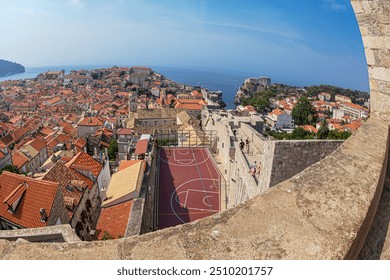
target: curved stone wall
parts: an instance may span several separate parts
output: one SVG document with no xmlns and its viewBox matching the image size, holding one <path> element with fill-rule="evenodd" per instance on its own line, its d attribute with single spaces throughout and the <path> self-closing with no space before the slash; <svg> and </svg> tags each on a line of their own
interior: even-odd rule
<svg viewBox="0 0 390 280">
<path fill-rule="evenodd" d="M 370 79 L 372 108 L 371 117 L 355 135 L 328 157 L 303 171 L 289 180 L 281 183 L 264 194 L 237 207 L 211 217 L 192 223 L 136 237 L 113 241 L 65 244 L 39 244 L 35 243 L 0 241 L 0 258 L 7 259 L 352 259 L 357 258 L 369 232 L 378 207 L 387 173 L 389 139 L 390 95 L 390 15 L 390 2 L 379 0 L 352 0 L 365 44 Z M 380 258 L 390 258 L 390 249 L 382 245 Z"/>
</svg>

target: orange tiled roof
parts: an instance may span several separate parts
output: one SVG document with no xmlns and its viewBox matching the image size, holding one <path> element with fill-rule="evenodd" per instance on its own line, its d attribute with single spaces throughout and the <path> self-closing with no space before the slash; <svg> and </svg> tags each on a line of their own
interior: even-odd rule
<svg viewBox="0 0 390 280">
<path fill-rule="evenodd" d="M 19 199 L 21 198 L 21 197 L 27 189 L 28 187 L 25 181 L 16 187 L 4 200 L 3 203 L 4 203 L 11 206 L 11 205 Z"/>
<path fill-rule="evenodd" d="M 58 142 L 63 143 L 69 143 L 70 139 L 71 141 L 71 136 L 69 135 L 63 134 L 61 134 L 57 136 L 56 139 Z"/>
<path fill-rule="evenodd" d="M 7 146 L 8 146 L 14 142 L 15 140 L 11 133 L 8 133 L 7 135 L 2 138 L 1 137 L 1 142 L 5 144 Z"/>
<path fill-rule="evenodd" d="M 80 149 L 84 148 L 87 144 L 87 143 L 84 139 L 80 138 L 78 138 L 74 143 L 76 147 L 80 148 Z"/>
<path fill-rule="evenodd" d="M 124 237 L 127 227 L 131 212 L 133 202 L 131 200 L 111 207 L 102 208 L 96 228 L 96 232 L 98 240 L 102 240 L 105 232 L 114 238 L 118 238 L 119 236 Z"/>
<path fill-rule="evenodd" d="M 190 110 L 202 110 L 202 105 L 200 104 L 191 103 L 187 104 L 188 103 L 183 104 L 181 103 L 177 103 L 175 106 L 175 108 L 178 108 Z"/>
<path fill-rule="evenodd" d="M 95 117 L 87 117 L 83 119 L 78 125 L 85 126 L 102 126 L 104 122 L 101 118 Z"/>
<path fill-rule="evenodd" d="M 5 171 L 0 176 L 0 202 L 0 216 L 1 216 L 10 221 L 23 227 L 28 228 L 43 227 L 47 225 L 47 222 L 41 222 L 40 208 L 45 208 L 48 218 L 50 216 L 53 205 L 54 199 L 58 189 L 58 183 L 48 182 L 49 181 L 38 180 Z M 15 213 L 10 213 L 8 210 L 8 205 L 4 201 L 23 183 L 27 184 L 28 187 L 25 191 L 16 209 Z"/>
<path fill-rule="evenodd" d="M 276 109 L 271 112 L 276 115 L 281 115 L 285 113 L 283 111 L 279 109 Z"/>
<path fill-rule="evenodd" d="M 79 204 L 82 196 L 83 196 L 83 188 L 80 190 L 74 187 L 72 192 L 67 187 L 68 185 L 73 186 L 72 181 L 78 181 L 79 177 L 61 162 L 57 162 L 51 170 L 47 173 L 45 175 L 41 180 L 45 180 L 58 183 L 58 184 L 62 191 L 63 197 L 69 199 L 67 200 L 71 199 L 76 207 Z M 67 207 L 69 218 L 72 218 L 73 214 L 72 208 L 70 209 Z"/>
<path fill-rule="evenodd" d="M 66 163 L 66 166 L 72 168 L 76 169 L 78 168 L 87 169 L 91 171 L 96 178 L 100 173 L 102 168 L 102 164 L 83 151 L 80 151 L 78 154 L 73 157 L 70 161 Z"/>
<path fill-rule="evenodd" d="M 361 106 L 360 105 L 348 102 L 346 102 L 345 101 L 344 106 L 346 106 L 362 110 L 365 108 Z"/>
<path fill-rule="evenodd" d="M 316 133 L 319 131 L 313 126 L 311 125 L 306 125 L 302 127 L 304 128 L 303 129 L 309 132 Z"/>
<path fill-rule="evenodd" d="M 28 128 L 22 127 L 18 129 L 14 132 L 14 137 L 16 141 L 20 140 L 21 137 L 26 134 L 29 130 Z"/>
<path fill-rule="evenodd" d="M 117 135 L 129 135 L 133 134 L 133 133 L 132 129 L 128 128 L 121 128 L 117 131 Z"/>
<path fill-rule="evenodd" d="M 19 169 L 25 165 L 29 160 L 28 158 L 22 155 L 22 153 L 15 153 L 13 154 L 12 155 L 12 161 L 13 165 L 19 168 Z"/>
<path fill-rule="evenodd" d="M 118 169 L 117 173 L 118 172 L 131 166 L 139 162 L 143 161 L 144 163 L 144 169 L 146 169 L 146 165 L 144 160 L 122 160 L 119 165 Z"/>
<path fill-rule="evenodd" d="M 139 140 L 136 145 L 135 153 L 136 155 L 145 154 L 147 152 L 148 146 L 148 139 L 141 139 L 143 140 Z"/>
<path fill-rule="evenodd" d="M 46 143 L 43 141 L 38 139 L 34 139 L 36 140 L 33 140 L 30 144 L 35 150 L 40 151 L 46 147 Z"/>
<path fill-rule="evenodd" d="M 53 149 L 58 143 L 59 145 L 59 141 L 55 139 L 54 139 L 48 143 L 47 146 L 49 149 Z"/>
</svg>

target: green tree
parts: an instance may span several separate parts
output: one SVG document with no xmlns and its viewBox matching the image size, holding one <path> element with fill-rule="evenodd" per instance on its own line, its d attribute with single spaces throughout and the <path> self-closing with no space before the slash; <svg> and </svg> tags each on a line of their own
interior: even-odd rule
<svg viewBox="0 0 390 280">
<path fill-rule="evenodd" d="M 1 170 L 0 168 L 0 173 L 1 175 L 3 171 L 7 171 L 18 174 L 21 174 L 20 170 L 15 166 L 13 165 L 5 165 Z"/>
<path fill-rule="evenodd" d="M 301 97 L 298 102 L 296 106 L 294 108 L 292 112 L 292 116 L 296 125 L 304 125 L 311 124 L 316 122 L 316 118 L 315 116 L 316 112 L 314 107 L 311 104 L 309 100 L 305 97 Z"/>
<path fill-rule="evenodd" d="M 339 132 L 341 131 L 334 130 L 329 132 L 328 139 L 341 140 L 345 140 L 349 138 L 352 134 L 352 133 L 345 131 Z"/>
<path fill-rule="evenodd" d="M 317 139 L 327 139 L 330 131 L 329 130 L 329 129 L 325 121 L 324 121 L 318 131 L 317 135 Z"/>
<path fill-rule="evenodd" d="M 301 127 L 296 127 L 291 134 L 290 136 L 289 134 L 289 139 L 294 140 L 307 139 L 308 135 L 309 137 L 311 133 L 305 130 Z"/>
<path fill-rule="evenodd" d="M 117 152 L 118 152 L 118 145 L 116 140 L 114 139 L 113 138 L 110 142 L 108 149 L 108 155 L 110 159 L 111 160 L 115 160 Z"/>
</svg>

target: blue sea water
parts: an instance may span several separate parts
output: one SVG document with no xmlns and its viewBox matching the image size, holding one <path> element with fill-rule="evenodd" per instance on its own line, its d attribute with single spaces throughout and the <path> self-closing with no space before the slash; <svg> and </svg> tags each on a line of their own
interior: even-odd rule
<svg viewBox="0 0 390 280">
<path fill-rule="evenodd" d="M 261 76 L 261 73 L 258 74 L 208 68 L 189 67 L 153 66 L 149 66 L 155 71 L 174 81 L 192 86 L 196 86 L 198 85 L 204 88 L 207 88 L 212 91 L 221 90 L 223 93 L 223 99 L 227 105 L 226 109 L 231 109 L 235 108 L 234 99 L 235 94 L 246 78 L 251 77 L 257 77 Z M 90 70 L 100 68 L 112 67 L 114 65 L 82 65 L 80 66 L 57 66 L 35 67 L 26 68 L 26 72 L 6 77 L 0 78 L 0 81 L 34 78 L 39 74 L 48 71 L 56 71 L 64 69 L 67 74 L 72 70 L 76 70 L 85 69 Z"/>
</svg>

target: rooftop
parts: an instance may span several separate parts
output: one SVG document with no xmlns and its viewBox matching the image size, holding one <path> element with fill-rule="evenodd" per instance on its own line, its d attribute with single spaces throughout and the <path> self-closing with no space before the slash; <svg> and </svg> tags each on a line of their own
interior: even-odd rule
<svg viewBox="0 0 390 280">
<path fill-rule="evenodd" d="M 105 233 L 115 239 L 117 238 L 124 237 L 128 224 L 130 218 L 131 210 L 133 202 L 131 200 L 129 201 L 105 208 L 102 208 L 96 228 L 96 234 L 98 239 L 101 240 L 105 237 Z"/>
<path fill-rule="evenodd" d="M 45 208 L 48 218 L 50 216 L 53 205 L 54 199 L 58 189 L 58 183 L 55 183 L 47 181 L 33 179 L 25 176 L 12 173 L 5 171 L 0 176 L 0 216 L 14 223 L 26 228 L 41 227 L 46 226 L 47 222 L 41 222 L 40 208 Z M 25 190 L 17 207 L 15 212 L 11 213 L 8 211 L 7 198 L 9 199 L 11 194 L 24 184 L 28 186 Z"/>
<path fill-rule="evenodd" d="M 140 161 L 126 168 L 119 171 L 112 176 L 106 195 L 107 199 L 103 201 L 103 208 L 114 204 L 122 198 L 128 195 L 135 193 L 139 193 L 141 187 L 143 172 L 143 161 Z"/>
</svg>

